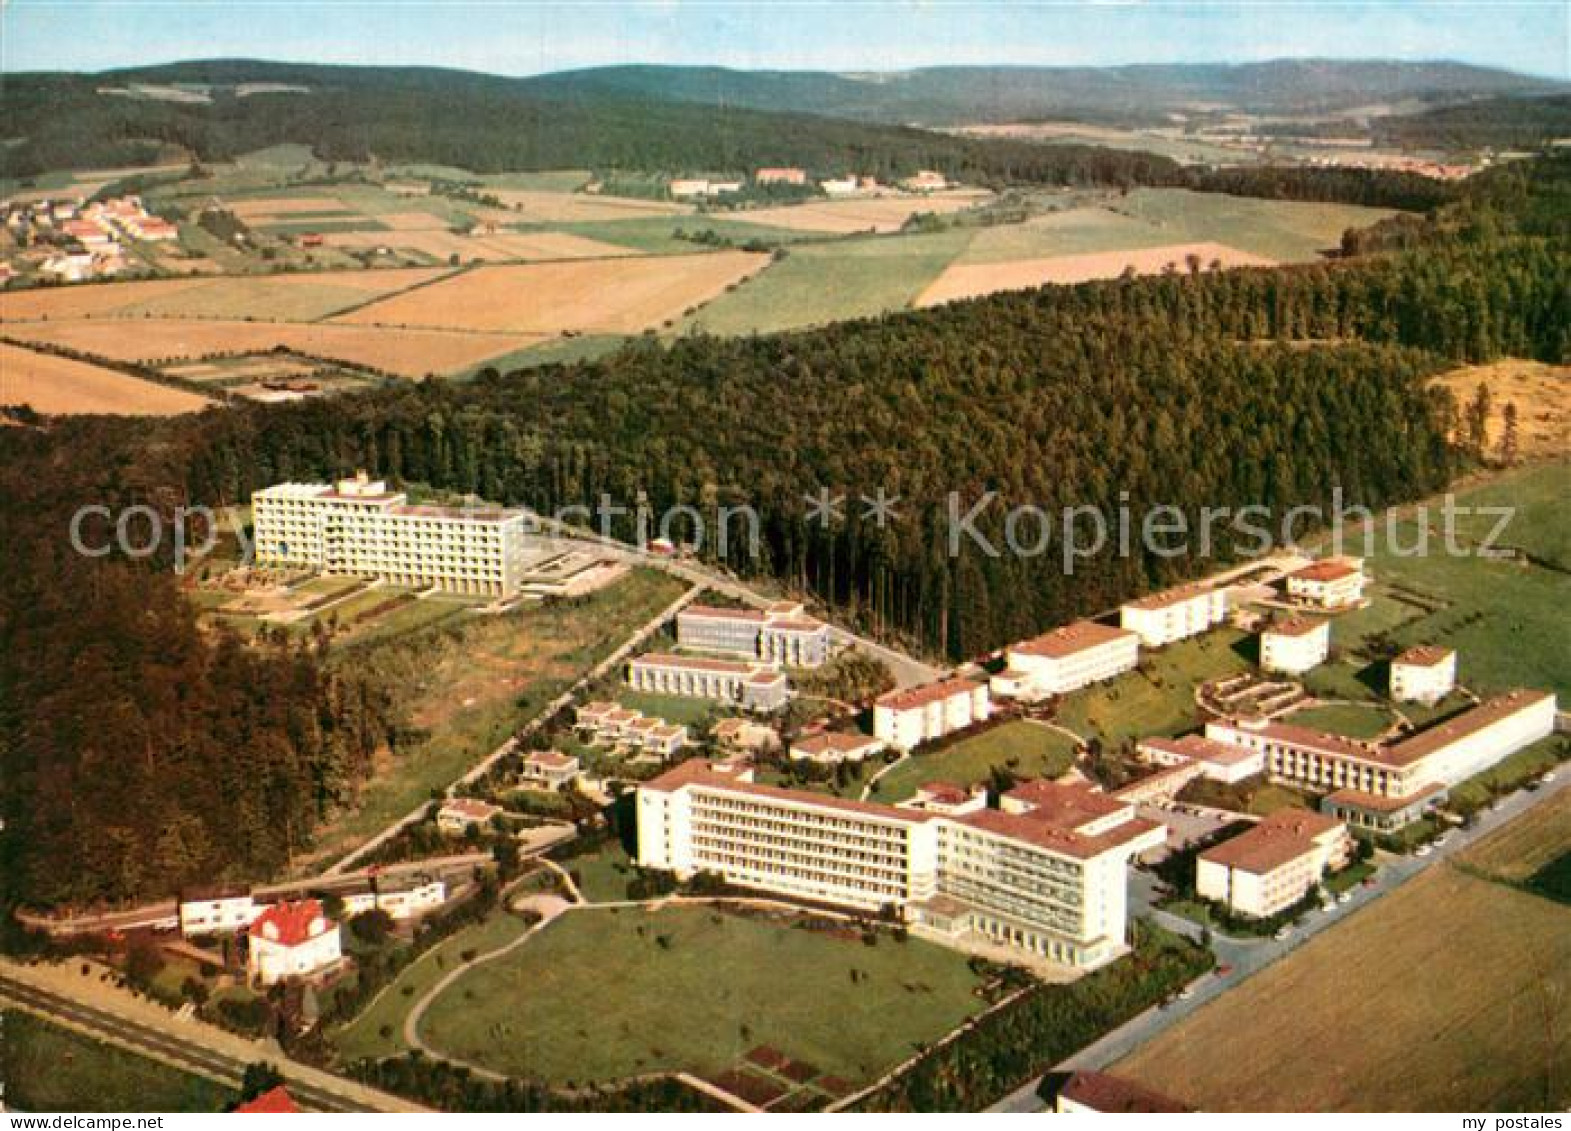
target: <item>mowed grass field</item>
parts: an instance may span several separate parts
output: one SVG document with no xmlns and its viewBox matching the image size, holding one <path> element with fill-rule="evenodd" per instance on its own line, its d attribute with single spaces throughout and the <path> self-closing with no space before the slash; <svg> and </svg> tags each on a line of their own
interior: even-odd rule
<svg viewBox="0 0 1571 1131">
<path fill-rule="evenodd" d="M 160 385 L 95 365 L 36 352 L 13 345 L 0 343 L 0 405 L 28 405 L 43 414 L 169 415 L 198 411 L 216 404 L 213 400 L 181 389 Z"/>
<path fill-rule="evenodd" d="M 679 318 L 768 264 L 768 255 L 726 250 L 710 254 L 621 258 L 475 268 L 433 285 L 360 308 L 335 320 L 343 324 L 422 327 L 495 332 L 557 333 L 567 331 L 630 333 Z"/>
<path fill-rule="evenodd" d="M 1347 228 L 1364 228 L 1395 214 L 1394 210 L 1325 203 L 1266 200 L 1167 188 L 1143 188 L 1109 201 L 1107 206 L 1116 212 L 1151 226 L 1167 242 L 1212 241 L 1276 261 L 1291 262 L 1316 260 L 1322 251 L 1337 248 Z"/>
<path fill-rule="evenodd" d="M 739 222 L 760 224 L 770 227 L 832 234 L 885 233 L 898 231 L 911 216 L 919 214 L 947 215 L 976 207 L 989 199 L 992 194 L 979 190 L 959 190 L 925 196 L 890 196 L 861 199 L 811 200 L 803 203 L 762 209 L 738 211 L 729 215 Z"/>
<path fill-rule="evenodd" d="M 921 785 L 938 780 L 964 786 L 988 781 L 993 769 L 1004 769 L 1021 779 L 1058 777 L 1072 765 L 1076 744 L 1062 733 L 1037 723 L 1017 719 L 937 751 L 913 755 L 895 766 L 877 782 L 873 796 L 880 801 L 894 803 L 912 796 Z"/>
<path fill-rule="evenodd" d="M 650 1072 L 684 1070 L 713 1076 L 762 1044 L 854 1083 L 865 1083 L 981 1008 L 965 956 L 914 939 L 900 944 L 886 936 L 869 948 L 858 939 L 805 930 L 777 920 L 745 918 L 699 907 L 673 907 L 654 912 L 638 908 L 569 911 L 502 959 L 473 967 L 434 1002 L 422 1021 L 421 1036 L 433 1049 L 503 1073 L 559 1084 L 586 1084 Z"/>
<path fill-rule="evenodd" d="M 1497 832 L 1467 849 L 1461 857 L 1464 864 L 1495 878 L 1514 883 L 1524 882 L 1571 850 L 1571 791 L 1563 789 L 1514 820 Z"/>
<path fill-rule="evenodd" d="M 1209 1110 L 1380 1111 L 1563 1110 L 1571 1098 L 1571 907 L 1438 864 L 1181 1022 L 1109 1070 Z M 1524 831 L 1514 821 L 1468 853 L 1511 872 L 1539 857 L 1553 843 L 1564 849 L 1564 821 L 1539 819 Z"/>
</svg>

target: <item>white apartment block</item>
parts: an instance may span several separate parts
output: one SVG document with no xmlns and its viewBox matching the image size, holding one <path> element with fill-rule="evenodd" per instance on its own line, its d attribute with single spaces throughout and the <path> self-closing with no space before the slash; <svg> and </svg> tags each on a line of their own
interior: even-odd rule
<svg viewBox="0 0 1571 1131">
<path fill-rule="evenodd" d="M 1457 654 L 1454 650 L 1435 646 L 1419 646 L 1407 650 L 1391 661 L 1389 685 L 1390 698 L 1398 701 L 1434 704 L 1453 690 L 1456 682 Z"/>
<path fill-rule="evenodd" d="M 802 738 L 792 744 L 788 752 L 791 759 L 808 761 L 823 765 L 835 765 L 845 762 L 859 763 L 880 753 L 884 748 L 884 742 L 878 738 L 854 733 L 827 732 Z"/>
<path fill-rule="evenodd" d="M 179 920 L 181 933 L 187 937 L 236 932 L 247 928 L 261 911 L 247 887 L 222 887 L 218 888 L 192 890 L 182 893 L 179 902 Z"/>
<path fill-rule="evenodd" d="M 761 712 L 772 712 L 784 707 L 789 697 L 789 689 L 785 673 L 763 663 L 724 660 L 659 653 L 649 653 L 634 659 L 628 666 L 627 681 L 630 687 L 641 692 L 711 700 Z"/>
<path fill-rule="evenodd" d="M 1357 605 L 1362 599 L 1366 579 L 1361 558 L 1334 558 L 1319 561 L 1288 575 L 1286 583 L 1287 594 L 1290 599 L 1324 610 L 1344 609 Z"/>
<path fill-rule="evenodd" d="M 363 886 L 342 895 L 344 916 L 351 917 L 372 910 L 381 910 L 397 921 L 403 921 L 442 906 L 446 899 L 446 884 L 441 880 L 418 877 L 405 881 L 396 881 L 375 877 Z"/>
<path fill-rule="evenodd" d="M 1157 736 L 1137 740 L 1136 750 L 1147 762 L 1164 767 L 1197 766 L 1200 776 L 1224 783 L 1234 783 L 1264 772 L 1264 753 L 1259 749 L 1232 745 L 1199 735 L 1187 735 L 1176 739 Z"/>
<path fill-rule="evenodd" d="M 908 750 L 985 720 L 991 715 L 991 702 L 987 686 L 963 679 L 951 679 L 916 688 L 888 693 L 878 698 L 874 705 L 874 736 L 886 744 L 902 750 Z"/>
<path fill-rule="evenodd" d="M 1350 857 L 1351 839 L 1341 821 L 1329 816 L 1300 809 L 1284 809 L 1272 814 L 1247 831 L 1200 853 L 1196 862 L 1196 891 L 1201 897 L 1224 904 L 1236 912 L 1264 920 L 1293 906 L 1322 881 L 1325 874 L 1344 865 Z"/>
<path fill-rule="evenodd" d="M 638 788 L 638 857 L 640 866 L 670 871 L 683 879 L 707 871 L 732 883 L 801 899 L 871 910 L 897 909 L 922 936 L 960 947 L 980 940 L 1074 967 L 1091 968 L 1112 959 L 1125 950 L 1127 865 L 1130 857 L 1164 842 L 1164 827 L 1138 819 L 1126 805 L 1119 820 L 1095 835 L 1055 825 L 1050 817 L 985 810 L 950 816 L 755 784 L 748 773 L 724 773 L 701 761 L 689 761 Z"/>
<path fill-rule="evenodd" d="M 296 978 L 309 978 L 335 965 L 342 958 L 339 926 L 326 918 L 318 901 L 309 899 L 293 903 L 285 901 L 272 905 L 254 920 L 248 931 L 247 968 L 251 978 L 266 986 Z"/>
<path fill-rule="evenodd" d="M 1271 624 L 1259 634 L 1260 664 L 1263 670 L 1291 674 L 1301 674 L 1324 662 L 1328 658 L 1330 647 L 1330 621 L 1304 617 L 1291 617 Z"/>
<path fill-rule="evenodd" d="M 1136 632 L 1086 620 L 1064 626 L 1008 648 L 1006 669 L 991 679 L 991 687 L 996 695 L 1030 701 L 1067 693 L 1092 684 L 1113 678 L 1138 666 L 1140 637 Z"/>
<path fill-rule="evenodd" d="M 518 591 L 526 560 L 524 512 L 517 510 L 409 505 L 403 492 L 390 491 L 382 480 L 372 481 L 363 474 L 333 484 L 284 483 L 252 494 L 255 559 L 261 565 L 296 566 L 329 574 L 377 577 L 398 585 L 435 588 L 463 595 L 504 596 Z"/>
<path fill-rule="evenodd" d="M 1222 587 L 1186 586 L 1165 591 L 1124 604 L 1120 610 L 1120 627 L 1137 633 L 1144 648 L 1155 648 L 1200 634 L 1225 621 L 1228 613 L 1227 589 Z"/>
<path fill-rule="evenodd" d="M 1206 725 L 1206 737 L 1228 744 L 1259 750 L 1263 755 L 1269 777 L 1327 794 L 1321 808 L 1348 823 L 1371 829 L 1385 830 L 1401 827 L 1444 798 L 1449 788 L 1554 732 L 1557 700 L 1549 691 L 1518 690 L 1499 695 L 1459 715 L 1391 743 L 1363 742 L 1289 724 L 1259 721 L 1214 721 Z"/>
<path fill-rule="evenodd" d="M 762 610 L 725 608 L 693 605 L 681 611 L 676 618 L 679 647 L 719 652 L 781 665 L 812 668 L 822 665 L 829 657 L 829 625 L 807 615 L 799 602 L 777 602 Z"/>
</svg>

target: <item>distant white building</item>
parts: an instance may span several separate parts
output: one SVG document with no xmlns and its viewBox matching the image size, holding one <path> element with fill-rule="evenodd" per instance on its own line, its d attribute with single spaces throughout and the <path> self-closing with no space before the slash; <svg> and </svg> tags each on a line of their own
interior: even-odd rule
<svg viewBox="0 0 1571 1131">
<path fill-rule="evenodd" d="M 327 919 L 318 900 L 308 899 L 297 902 L 280 902 L 269 907 L 254 920 L 248 931 L 247 969 L 252 978 L 265 986 L 296 978 L 310 978 L 333 966 L 342 958 L 339 926 Z"/>
<path fill-rule="evenodd" d="M 1189 735 L 1176 739 L 1155 736 L 1138 740 L 1136 751 L 1152 764 L 1170 767 L 1191 764 L 1198 766 L 1203 776 L 1224 783 L 1234 783 L 1264 772 L 1264 753 L 1260 750 L 1226 743 L 1198 735 Z"/>
<path fill-rule="evenodd" d="M 877 738 L 855 733 L 826 732 L 800 739 L 791 746 L 789 753 L 792 760 L 807 761 L 825 765 L 833 765 L 845 762 L 860 763 L 882 751 L 885 742 Z"/>
<path fill-rule="evenodd" d="M 1138 634 L 1144 647 L 1155 648 L 1200 634 L 1225 621 L 1227 616 L 1227 590 L 1222 587 L 1189 586 L 1168 590 L 1126 603 L 1120 610 L 1120 626 Z"/>
<path fill-rule="evenodd" d="M 874 702 L 874 735 L 887 744 L 904 751 L 985 720 L 991 715 L 991 702 L 987 686 L 964 679 L 952 679 L 908 690 L 887 693 Z"/>
<path fill-rule="evenodd" d="M 1395 700 L 1433 704 L 1446 696 L 1454 688 L 1456 680 L 1457 654 L 1454 650 L 1436 646 L 1418 646 L 1407 650 L 1391 661 L 1389 689 L 1391 698 Z"/>
<path fill-rule="evenodd" d="M 1353 607 L 1361 601 L 1366 581 L 1361 558 L 1333 558 L 1316 562 L 1287 576 L 1287 593 L 1290 599 L 1324 610 L 1338 610 Z"/>
<path fill-rule="evenodd" d="M 1245 832 L 1198 854 L 1196 865 L 1196 891 L 1201 897 L 1221 903 L 1238 913 L 1257 918 L 1269 918 L 1297 904 L 1331 870 L 1341 867 L 1349 859 L 1351 840 L 1345 825 L 1334 817 L 1302 809 L 1288 808 L 1275 812 Z"/>
<path fill-rule="evenodd" d="M 678 643 L 681 647 L 722 653 L 795 667 L 818 667 L 829 658 L 830 634 L 829 625 L 806 614 L 802 603 L 786 601 L 774 603 L 763 609 L 746 609 L 693 605 L 679 612 L 677 618 Z"/>
<path fill-rule="evenodd" d="M 576 757 L 555 751 L 535 751 L 527 755 L 523 762 L 520 776 L 523 781 L 544 790 L 553 791 L 563 790 L 577 780 L 581 774 L 580 760 Z M 662 725 L 659 720 L 650 720 L 656 725 Z"/>
<path fill-rule="evenodd" d="M 1086 620 L 1061 627 L 1010 647 L 1007 651 L 1007 668 L 990 680 L 992 691 L 999 696 L 1029 701 L 1067 693 L 1088 685 L 1110 679 L 1137 666 L 1140 637 L 1133 631 Z"/>
<path fill-rule="evenodd" d="M 181 933 L 187 937 L 236 932 L 247 928 L 260 912 L 249 888 L 242 886 L 231 886 L 188 890 L 182 893 L 179 902 L 179 916 Z"/>
<path fill-rule="evenodd" d="M 770 712 L 780 709 L 789 700 L 789 685 L 784 673 L 767 664 L 660 653 L 648 653 L 629 662 L 626 682 L 635 690 L 655 694 L 704 699 L 737 705 L 747 710 Z"/>
<path fill-rule="evenodd" d="M 343 894 L 343 914 L 350 917 L 372 910 L 381 910 L 397 921 L 404 921 L 440 907 L 446 901 L 446 886 L 443 880 L 420 876 L 403 879 L 392 879 L 376 875 L 362 886 Z"/>
<path fill-rule="evenodd" d="M 859 190 L 859 181 L 854 177 L 833 179 L 825 179 L 820 182 L 820 187 L 828 196 L 837 197 L 855 195 Z"/>
<path fill-rule="evenodd" d="M 1261 667 L 1266 670 L 1291 674 L 1301 674 L 1324 662 L 1330 653 L 1330 621 L 1305 617 L 1291 617 L 1271 624 L 1261 632 L 1259 638 Z"/>
<path fill-rule="evenodd" d="M 502 812 L 501 807 L 475 798 L 452 798 L 442 804 L 437 813 L 436 823 L 443 832 L 454 834 L 462 834 L 472 827 L 485 827 L 489 825 L 493 817 Z"/>
</svg>

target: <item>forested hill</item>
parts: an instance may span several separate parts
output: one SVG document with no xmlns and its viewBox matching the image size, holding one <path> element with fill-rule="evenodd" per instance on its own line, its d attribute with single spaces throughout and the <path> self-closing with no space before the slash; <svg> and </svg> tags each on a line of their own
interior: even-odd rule
<svg viewBox="0 0 1571 1131">
<path fill-rule="evenodd" d="M 451 165 L 478 172 L 585 167 L 610 170 L 745 172 L 766 165 L 801 165 L 820 175 L 860 172 L 891 178 L 929 167 L 970 182 L 1019 181 L 1062 184 L 1174 184 L 1179 168 L 1165 157 L 1082 146 L 1044 146 L 1012 141 L 968 139 L 901 127 L 730 106 L 715 107 L 593 90 L 540 92 L 523 80 L 429 68 L 359 68 L 219 60 L 97 75 L 29 74 L 7 76 L 0 88 L 0 103 L 10 144 L 3 148 L 4 175 L 21 178 L 49 170 L 147 163 L 174 145 L 204 160 L 222 160 L 280 143 L 304 143 L 324 160 L 362 161 L 370 158 Z"/>
<path fill-rule="evenodd" d="M 1382 118 L 1374 123 L 1375 136 L 1380 143 L 1403 146 L 1466 149 L 1487 146 L 1533 148 L 1557 139 L 1571 138 L 1571 93 L 1540 97 L 1504 96 L 1433 108 L 1420 113 Z"/>
<path fill-rule="evenodd" d="M 1564 226 L 1571 156 L 1501 168 L 1470 182 L 1464 199 L 1371 236 L 1371 246 L 1417 248 L 1332 264 L 1139 279 L 1017 293 L 782 336 L 640 342 L 603 361 L 453 383 L 429 382 L 289 405 L 250 405 L 168 420 L 53 419 L 0 429 L 0 787 L 0 903 L 144 895 L 215 873 L 220 861 L 254 876 L 276 867 L 362 774 L 386 723 L 374 690 L 332 677 L 299 648 L 243 649 L 226 636 L 204 637 L 161 560 L 89 559 L 68 550 L 69 517 L 81 504 L 222 505 L 276 480 L 321 478 L 363 467 L 379 474 L 546 508 L 647 493 L 653 507 L 750 503 L 762 517 L 761 557 L 736 538 L 727 562 L 741 572 L 771 572 L 836 609 L 837 616 L 956 657 L 969 656 L 1215 565 L 1217 559 L 1106 551 L 1066 572 L 1055 540 L 1041 556 L 991 555 L 967 540 L 951 554 L 946 497 L 953 490 L 965 508 L 991 489 L 1001 501 L 974 524 L 983 537 L 1003 545 L 1002 506 L 1180 508 L 1194 527 L 1199 508 L 1328 504 L 1338 488 L 1345 503 L 1378 507 L 1439 490 L 1454 471 L 1454 405 L 1425 378 L 1458 359 L 1571 356 L 1571 238 Z M 821 487 L 851 495 L 845 518 L 824 529 L 807 519 L 804 497 Z M 900 496 L 898 518 L 884 529 L 863 517 L 857 494 Z M 1248 548 L 1222 527 L 1216 555 Z"/>
<path fill-rule="evenodd" d="M 862 74 L 809 71 L 742 71 L 719 67 L 617 66 L 546 75 L 524 81 L 530 88 L 552 97 L 588 92 L 801 112 L 861 120 L 942 125 L 1065 118 L 1078 121 L 1166 125 L 1165 115 L 1205 103 L 1258 113 L 1292 114 L 1327 113 L 1413 99 L 1442 106 L 1488 96 L 1542 94 L 1564 89 L 1564 85 L 1525 75 L 1444 61 L 1284 59 L 1248 64 L 1137 65 L 1110 67 L 957 66 Z"/>
</svg>

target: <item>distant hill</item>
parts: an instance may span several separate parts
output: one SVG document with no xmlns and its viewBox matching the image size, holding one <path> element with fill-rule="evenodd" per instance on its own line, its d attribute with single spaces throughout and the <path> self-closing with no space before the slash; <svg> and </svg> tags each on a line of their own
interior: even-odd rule
<svg viewBox="0 0 1571 1131">
<path fill-rule="evenodd" d="M 1471 148 L 1488 146 L 1532 148 L 1549 141 L 1571 137 L 1571 93 L 1536 98 L 1504 97 L 1481 99 L 1463 104 L 1432 108 L 1421 113 L 1383 118 L 1374 123 L 1375 137 L 1383 143 L 1418 147 Z"/>
<path fill-rule="evenodd" d="M 1328 113 L 1397 102 L 1451 103 L 1480 97 L 1540 94 L 1566 89 L 1564 85 L 1514 73 L 1451 62 L 1346 61 L 1310 59 L 1243 64 L 1151 65 L 1112 67 L 941 67 L 889 73 L 738 71 L 715 67 L 620 66 L 546 75 L 524 81 L 530 89 L 555 97 L 572 97 L 594 92 L 725 106 L 763 108 L 873 121 L 946 125 L 1056 118 L 1132 124 L 1160 121 L 1166 113 L 1215 104 L 1256 113 Z"/>
</svg>

